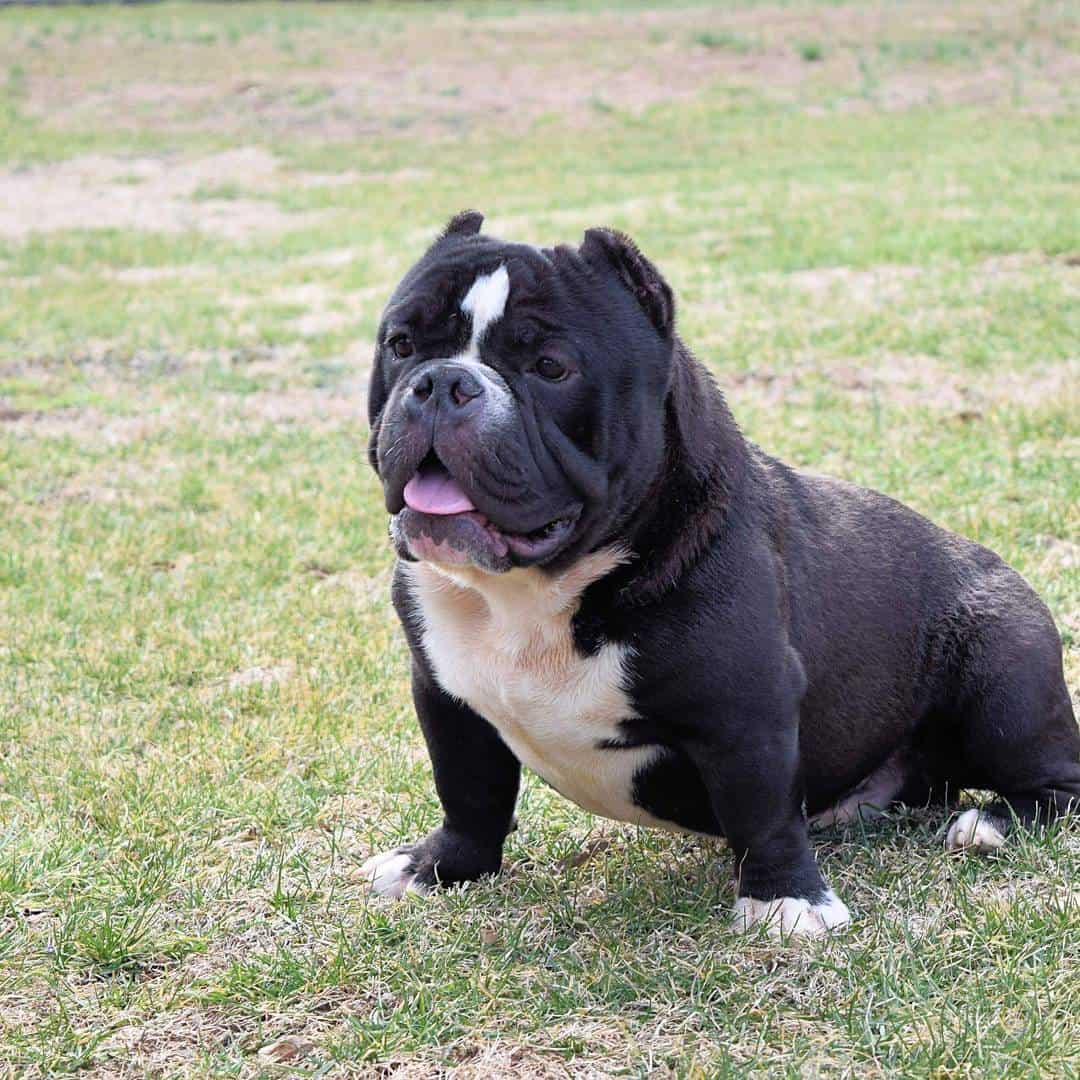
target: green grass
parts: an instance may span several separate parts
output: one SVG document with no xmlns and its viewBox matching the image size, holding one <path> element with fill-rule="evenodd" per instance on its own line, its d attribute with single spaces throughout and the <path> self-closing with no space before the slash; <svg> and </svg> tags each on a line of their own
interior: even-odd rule
<svg viewBox="0 0 1080 1080">
<path fill-rule="evenodd" d="M 389 906 L 370 900 L 358 869 L 368 854 L 430 829 L 439 813 L 407 690 L 406 650 L 388 602 L 389 553 L 378 489 L 365 464 L 364 384 L 377 314 L 397 279 L 456 209 L 481 207 L 493 232 L 540 243 L 575 242 L 588 225 L 627 228 L 677 287 L 680 331 L 715 371 L 748 435 L 787 460 L 878 487 L 1001 552 L 1044 595 L 1064 633 L 1069 685 L 1080 686 L 1080 367 L 1080 131 L 1066 58 L 1080 43 L 1077 22 L 1062 4 L 865 6 L 844 3 L 523 5 L 507 1 L 456 6 L 253 4 L 11 10 L 0 24 L 0 446 L 0 1074 L 331 1075 L 589 1076 L 1076 1076 L 1080 1071 L 1079 843 L 1074 829 L 1016 842 L 988 861 L 944 856 L 939 814 L 914 811 L 815 841 L 823 866 L 857 920 L 843 937 L 804 947 L 736 937 L 727 926 L 730 868 L 714 844 L 602 823 L 529 780 L 502 877 L 432 901 Z M 257 1051 L 289 1034 L 311 1050 L 284 1068 Z M 511 85 L 516 108 L 497 110 L 487 86 Z"/>
<path fill-rule="evenodd" d="M 694 43 L 709 49 L 729 50 L 738 53 L 748 53 L 753 51 L 755 47 L 755 42 L 746 36 L 728 31 L 716 31 L 706 30 L 695 33 L 691 39 Z"/>
</svg>

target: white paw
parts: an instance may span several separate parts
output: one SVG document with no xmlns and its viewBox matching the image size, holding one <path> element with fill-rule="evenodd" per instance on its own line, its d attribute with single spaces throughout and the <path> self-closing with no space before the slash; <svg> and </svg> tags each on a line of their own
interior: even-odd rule
<svg viewBox="0 0 1080 1080">
<path fill-rule="evenodd" d="M 739 897 L 734 904 L 734 924 L 738 930 L 747 930 L 764 923 L 771 936 L 779 937 L 813 938 L 850 923 L 850 914 L 846 906 L 830 889 L 823 902 L 815 905 L 805 898 L 786 897 L 769 900 L 760 900 L 750 897 Z"/>
<path fill-rule="evenodd" d="M 378 895 L 394 898 L 400 898 L 407 892 L 423 895 L 427 895 L 429 890 L 427 886 L 416 882 L 415 875 L 407 871 L 413 856 L 411 852 L 396 849 L 391 851 L 374 855 L 365 861 L 361 869 L 362 876 L 370 882 L 372 891 Z"/>
<path fill-rule="evenodd" d="M 989 852 L 1000 848 L 1005 842 L 1005 837 L 991 818 L 986 817 L 977 809 L 972 809 L 962 813 L 950 827 L 945 839 L 944 845 L 947 852 L 969 849 L 979 852 Z"/>
</svg>

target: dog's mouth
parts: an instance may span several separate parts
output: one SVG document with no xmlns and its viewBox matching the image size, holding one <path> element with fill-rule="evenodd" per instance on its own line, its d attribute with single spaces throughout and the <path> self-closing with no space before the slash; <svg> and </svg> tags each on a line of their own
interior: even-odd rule
<svg viewBox="0 0 1080 1080">
<path fill-rule="evenodd" d="M 461 485 L 433 454 L 420 467 L 404 487 L 405 508 L 395 517 L 395 525 L 413 555 L 418 559 L 455 564 L 473 563 L 487 570 L 502 571 L 514 566 L 540 563 L 555 553 L 573 529 L 580 510 L 564 514 L 529 532 L 514 532 L 498 525 L 476 507 Z"/>
</svg>

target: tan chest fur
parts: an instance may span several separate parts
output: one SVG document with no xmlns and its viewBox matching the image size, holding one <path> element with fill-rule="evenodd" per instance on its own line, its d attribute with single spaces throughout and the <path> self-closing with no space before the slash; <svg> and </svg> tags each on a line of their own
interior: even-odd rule
<svg viewBox="0 0 1080 1080">
<path fill-rule="evenodd" d="M 600 742 L 619 737 L 619 721 L 633 717 L 633 706 L 625 691 L 626 647 L 608 643 L 592 656 L 582 657 L 573 645 L 571 622 L 585 588 L 621 562 L 618 551 L 608 550 L 585 557 L 558 578 L 530 569 L 495 575 L 458 567 L 444 568 L 422 563 L 410 566 L 412 593 L 422 613 L 422 645 L 439 683 L 449 695 L 465 702 L 492 724 L 520 761 L 581 807 L 601 815 L 642 824 L 663 824 L 632 803 L 633 774 L 657 755 L 657 748 L 599 749 Z"/>
</svg>

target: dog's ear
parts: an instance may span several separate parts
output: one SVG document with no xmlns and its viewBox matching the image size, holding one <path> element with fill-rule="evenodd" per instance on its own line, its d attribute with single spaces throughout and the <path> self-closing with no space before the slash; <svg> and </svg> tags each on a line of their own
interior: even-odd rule
<svg viewBox="0 0 1080 1080">
<path fill-rule="evenodd" d="M 451 237 L 466 237 L 478 235 L 484 220 L 483 214 L 473 209 L 468 209 L 460 212 L 450 219 L 439 238 L 444 239 Z"/>
<path fill-rule="evenodd" d="M 594 265 L 609 265 L 633 295 L 659 333 L 666 339 L 673 338 L 675 313 L 673 294 L 671 288 L 651 261 L 644 256 L 632 239 L 617 231 L 605 228 L 594 228 L 586 231 L 580 251 L 583 258 Z"/>
</svg>

